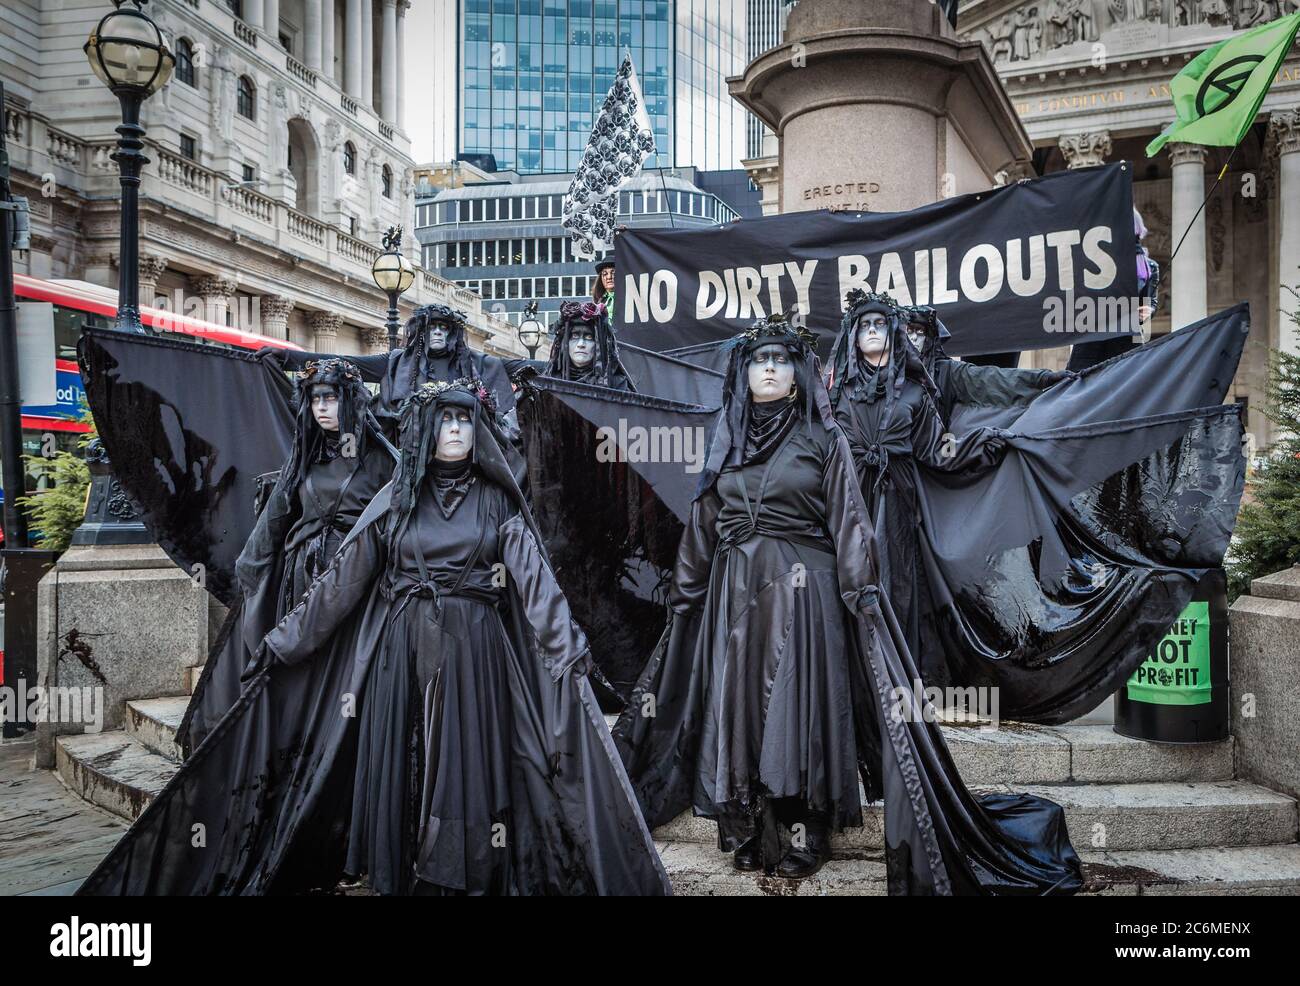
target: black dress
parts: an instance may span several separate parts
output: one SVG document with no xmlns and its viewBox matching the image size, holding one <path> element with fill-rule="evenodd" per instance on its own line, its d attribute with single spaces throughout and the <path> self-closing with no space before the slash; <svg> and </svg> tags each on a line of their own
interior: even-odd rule
<svg viewBox="0 0 1300 986">
<path fill-rule="evenodd" d="M 843 509 L 843 490 L 834 489 L 837 473 L 826 469 L 828 435 L 818 425 L 795 428 L 770 458 L 721 473 L 715 488 L 700 499 L 675 574 L 671 605 L 685 613 L 698 601 L 703 605 L 697 660 L 711 674 L 711 700 L 704 716 L 694 807 L 697 814 L 717 819 L 723 848 L 730 850 L 758 834 L 767 799 L 777 799 L 829 816 L 836 829 L 862 825 L 857 777 L 857 758 L 848 664 L 849 641 L 842 610 L 835 551 L 825 526 L 829 508 Z"/>
<path fill-rule="evenodd" d="M 477 472 L 451 476 L 432 474 L 406 522 L 397 526 L 393 514 L 361 528 L 303 602 L 265 639 L 278 664 L 295 665 L 326 649 L 368 666 L 353 780 L 346 871 L 368 875 L 370 886 L 382 894 L 668 893 L 669 887 L 585 677 L 590 652 L 555 582 L 530 526 L 506 491 Z"/>
<path fill-rule="evenodd" d="M 721 848 L 729 851 L 761 831 L 765 861 L 772 862 L 771 835 L 780 818 L 778 804 L 827 814 L 834 828 L 861 824 L 857 771 L 869 800 L 884 799 L 886 859 L 891 894 L 1072 894 L 1081 886 L 1080 863 L 1070 844 L 1059 805 L 1028 795 L 1000 794 L 976 798 L 964 788 L 936 724 L 916 706 L 889 715 L 909 694 L 918 676 L 885 596 L 876 591 L 873 542 L 843 436 L 829 427 L 830 407 L 822 405 L 820 421 L 797 418 L 766 460 L 726 471 L 694 501 L 674 570 L 670 621 L 615 728 L 614 736 L 650 826 L 662 825 L 687 808 L 718 823 Z"/>
</svg>

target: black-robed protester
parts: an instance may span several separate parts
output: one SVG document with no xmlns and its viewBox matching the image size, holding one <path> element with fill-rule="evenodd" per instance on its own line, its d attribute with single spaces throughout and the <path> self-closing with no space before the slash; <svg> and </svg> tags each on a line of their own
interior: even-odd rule
<svg viewBox="0 0 1300 986">
<path fill-rule="evenodd" d="M 830 858 L 830 831 L 862 824 L 857 777 L 861 775 L 869 799 L 885 798 L 888 877 L 892 893 L 1071 893 L 1081 886 L 1079 861 L 1069 843 L 1060 806 L 1029 796 L 1001 795 L 978 801 L 963 786 L 937 728 L 915 696 L 916 671 L 886 596 L 879 593 L 873 536 L 845 437 L 833 418 L 808 337 L 774 318 L 733 339 L 721 414 L 679 552 L 670 591 L 670 622 L 613 732 L 650 825 L 662 825 L 687 808 L 717 823 L 721 847 L 741 870 L 763 869 L 788 877 L 810 877 Z M 787 849 L 782 828 L 794 832 Z"/>
<path fill-rule="evenodd" d="M 618 345 L 609 323 L 609 317 L 604 305 L 599 303 L 564 302 L 560 308 L 560 317 L 554 329 L 546 376 L 620 390 L 635 391 L 634 387 L 619 358 Z"/>
<path fill-rule="evenodd" d="M 332 887 L 344 873 L 366 876 L 372 889 L 384 894 L 669 894 L 670 887 L 586 678 L 590 650 L 557 587 L 522 495 L 513 479 L 485 387 L 476 383 L 424 385 L 402 409 L 402 460 L 395 480 L 379 492 L 307 596 L 265 638 L 240 699 L 78 892 L 82 894 L 260 894 Z M 292 701 L 275 687 L 281 679 L 300 682 Z M 196 826 L 204 831 L 204 845 L 192 844 Z"/>
<path fill-rule="evenodd" d="M 370 410 L 371 397 L 353 363 L 340 359 L 307 360 L 294 389 L 295 428 L 290 455 L 277 474 L 235 568 L 240 601 L 233 607 L 205 663 L 204 670 L 177 733 L 177 741 L 187 755 L 233 705 L 241 691 L 240 676 L 266 633 L 300 601 L 312 581 L 325 570 L 338 548 L 378 490 L 392 478 L 397 451 L 386 441 Z"/>
<path fill-rule="evenodd" d="M 337 354 L 337 358 L 346 359 L 359 367 L 366 382 L 380 384 L 378 414 L 394 418 L 401 404 L 425 383 L 472 379 L 482 381 L 492 395 L 497 408 L 498 427 L 510 442 L 518 439 L 514 392 L 504 363 L 500 358 L 475 351 L 469 347 L 467 339 L 467 315 L 463 312 L 438 303 L 417 307 L 406 323 L 403 347 L 390 352 L 368 355 Z M 288 369 L 299 369 L 308 360 L 321 358 L 321 354 L 286 349 L 266 351 Z"/>
<path fill-rule="evenodd" d="M 1056 371 L 1045 369 L 1022 369 L 983 365 L 948 357 L 942 343 L 951 336 L 933 308 L 926 306 L 899 306 L 898 312 L 909 342 L 918 354 L 937 391 L 936 404 L 942 425 L 946 428 L 954 426 L 954 413 L 958 407 L 967 412 L 962 421 L 975 418 L 981 408 L 1003 408 L 1027 404 L 1052 385 L 1075 376 L 1071 371 Z"/>
<path fill-rule="evenodd" d="M 936 647 L 922 637 L 920 616 L 925 574 L 919 563 L 918 465 L 953 474 L 976 474 L 996 463 L 1006 448 L 1000 430 L 979 428 L 956 439 L 947 433 L 937 408 L 938 394 L 916 351 L 909 344 L 892 298 L 854 290 L 849 296 L 839 335 L 832 349 L 828 390 L 836 418 L 846 434 L 871 523 L 883 552 L 878 560 L 882 582 L 915 659 L 924 666 Z"/>
</svg>

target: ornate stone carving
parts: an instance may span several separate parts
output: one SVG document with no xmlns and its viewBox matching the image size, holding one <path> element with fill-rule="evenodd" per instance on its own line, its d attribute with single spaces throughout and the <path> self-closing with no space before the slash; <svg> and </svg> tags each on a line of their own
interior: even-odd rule
<svg viewBox="0 0 1300 986">
<path fill-rule="evenodd" d="M 158 279 L 165 271 L 168 265 L 167 258 L 155 254 L 142 252 L 139 256 L 138 261 L 139 296 L 143 304 L 152 305 Z"/>
<path fill-rule="evenodd" d="M 1069 169 L 1073 169 L 1103 164 L 1113 148 L 1109 131 L 1093 131 L 1082 133 L 1062 135 L 1059 139 L 1059 146 Z"/>
<path fill-rule="evenodd" d="M 313 346 L 316 351 L 324 353 L 337 352 L 338 348 L 337 341 L 338 333 L 342 325 L 342 315 L 333 312 L 323 311 L 315 311 L 308 314 L 307 323 L 313 334 Z"/>
<path fill-rule="evenodd" d="M 1204 165 L 1206 154 L 1204 145 L 1178 142 L 1170 142 L 1167 146 L 1170 155 L 1171 165 L 1176 167 L 1185 164 L 1197 164 Z"/>
<path fill-rule="evenodd" d="M 288 340 L 287 326 L 288 318 L 294 307 L 294 301 L 286 296 L 273 294 L 262 295 L 259 301 L 261 332 L 266 335 L 274 338 Z"/>
<path fill-rule="evenodd" d="M 1268 131 L 1268 135 L 1276 146 L 1276 150 L 1279 155 L 1293 153 L 1300 151 L 1300 108 L 1286 110 L 1274 111 L 1270 116 Z"/>
<path fill-rule="evenodd" d="M 386 327 L 370 325 L 359 330 L 360 337 L 371 353 L 384 352 L 388 350 L 388 340 Z"/>
<path fill-rule="evenodd" d="M 1217 193 L 1210 201 L 1207 208 L 1207 231 L 1209 243 L 1209 252 L 1212 269 L 1216 273 L 1220 272 L 1223 266 L 1227 228 L 1225 222 L 1223 196 Z"/>
</svg>

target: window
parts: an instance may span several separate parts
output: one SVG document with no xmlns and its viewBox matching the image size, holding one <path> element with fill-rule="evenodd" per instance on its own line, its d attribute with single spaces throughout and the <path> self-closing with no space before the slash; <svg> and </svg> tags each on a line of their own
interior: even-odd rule
<svg viewBox="0 0 1300 986">
<path fill-rule="evenodd" d="M 382 195 L 386 198 L 392 198 L 392 171 L 388 165 L 384 165 L 382 169 L 381 178 L 381 187 Z"/>
<path fill-rule="evenodd" d="M 242 181 L 246 184 L 252 184 L 256 182 L 256 172 L 254 166 L 247 164 L 242 164 Z"/>
<path fill-rule="evenodd" d="M 196 77 L 194 59 L 194 51 L 192 43 L 187 38 L 181 38 L 177 40 L 176 55 L 176 64 L 175 73 L 178 80 L 192 87 L 196 87 Z"/>
<path fill-rule="evenodd" d="M 238 114 L 251 120 L 255 118 L 255 88 L 251 78 L 242 75 L 238 80 L 236 109 Z"/>
<path fill-rule="evenodd" d="M 190 135 L 185 134 L 181 134 L 179 139 L 181 156 L 191 160 L 197 160 L 197 155 L 196 138 Z"/>
<path fill-rule="evenodd" d="M 243 18 L 243 0 L 225 0 L 225 4 L 228 8 L 236 17 Z"/>
<path fill-rule="evenodd" d="M 354 144 L 350 141 L 346 141 L 343 148 L 344 166 L 345 173 L 349 175 L 355 175 L 356 171 L 356 150 Z"/>
<path fill-rule="evenodd" d="M 348 216 L 350 235 L 354 238 L 358 238 L 359 234 L 359 225 L 358 218 L 354 216 Z"/>
</svg>

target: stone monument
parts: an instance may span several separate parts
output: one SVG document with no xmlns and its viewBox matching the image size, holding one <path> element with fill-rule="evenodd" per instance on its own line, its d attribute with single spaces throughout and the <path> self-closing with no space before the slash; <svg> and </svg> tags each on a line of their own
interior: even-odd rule
<svg viewBox="0 0 1300 986">
<path fill-rule="evenodd" d="M 937 5 L 912 0 L 804 0 L 789 14 L 784 43 L 758 56 L 741 76 L 729 79 L 730 92 L 780 137 L 779 212 L 827 209 L 857 211 L 905 211 L 953 195 L 980 191 L 1023 173 L 1033 149 L 985 49 L 978 41 L 960 41 Z"/>
</svg>

